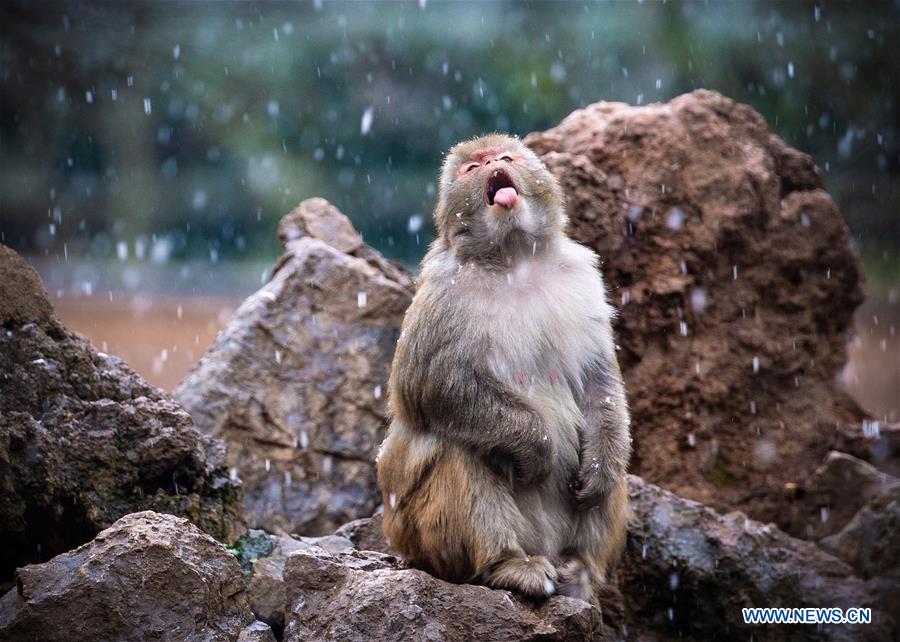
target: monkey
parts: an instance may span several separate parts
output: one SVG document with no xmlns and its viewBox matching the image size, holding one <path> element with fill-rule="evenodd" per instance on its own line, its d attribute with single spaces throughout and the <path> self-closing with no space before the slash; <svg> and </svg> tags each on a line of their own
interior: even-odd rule
<svg viewBox="0 0 900 642">
<path fill-rule="evenodd" d="M 403 321 L 388 381 L 389 430 L 377 457 L 377 477 L 384 501 L 383 530 L 391 546 L 413 565 L 453 583 L 485 583 L 538 601 L 557 593 L 595 602 L 624 546 L 628 510 L 625 474 L 631 451 L 630 419 L 611 326 L 612 314 L 595 252 L 567 237 L 563 188 L 538 157 L 517 138 L 493 133 L 452 147 L 442 166 L 434 220 L 438 234 L 423 259 L 414 297 Z"/>
</svg>

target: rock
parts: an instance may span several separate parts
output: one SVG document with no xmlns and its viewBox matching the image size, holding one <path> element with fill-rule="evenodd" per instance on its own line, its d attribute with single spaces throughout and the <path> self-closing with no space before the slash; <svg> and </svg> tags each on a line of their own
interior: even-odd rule
<svg viewBox="0 0 900 642">
<path fill-rule="evenodd" d="M 896 478 L 900 476 L 900 422 L 886 423 L 872 420 L 855 425 L 846 425 L 841 427 L 833 442 L 832 449 L 848 453 L 856 457 L 872 463 L 877 469 Z"/>
<path fill-rule="evenodd" d="M 542 605 L 525 604 L 512 594 L 479 586 L 448 584 L 399 561 L 374 534 L 380 527 L 380 516 L 358 519 L 336 531 L 358 545 L 326 551 L 312 537 L 291 545 L 291 551 L 281 558 L 279 588 L 284 590 L 285 640 L 423 639 L 448 640 L 465 639 L 620 639 L 639 640 L 712 639 L 821 640 L 888 640 L 899 631 L 892 617 L 897 594 L 891 576 L 857 577 L 851 567 L 810 542 L 791 537 L 774 526 L 753 521 L 738 511 L 724 516 L 696 502 L 679 497 L 637 477 L 629 476 L 629 492 L 633 511 L 625 554 L 615 582 L 601 597 L 602 613 L 583 602 L 557 596 Z M 838 625 L 821 627 L 744 625 L 740 614 L 743 607 L 872 607 L 874 623 L 860 626 Z M 898 525 L 885 523 L 892 531 L 873 530 L 873 546 L 881 535 L 886 545 L 871 549 L 881 565 L 896 565 Z M 363 550 L 359 542 L 373 543 L 379 550 Z M 872 514 L 885 515 L 896 509 L 880 508 Z M 254 578 L 262 567 L 256 562 Z"/>
<path fill-rule="evenodd" d="M 286 249 L 269 283 L 245 300 L 213 346 L 174 392 L 177 399 L 190 411 L 197 425 L 205 432 L 228 442 L 228 460 L 243 480 L 246 511 L 253 526 L 275 532 L 317 535 L 327 533 L 346 521 L 372 513 L 379 501 L 372 462 L 386 430 L 386 383 L 399 327 L 412 295 L 411 279 L 404 271 L 361 242 L 346 217 L 321 198 L 302 202 L 278 227 Z"/>
<path fill-rule="evenodd" d="M 825 549 L 852 566 L 859 575 L 870 580 L 871 587 L 881 596 L 883 607 L 887 612 L 900 613 L 900 486 L 895 484 L 884 491 L 876 494 L 851 520 L 841 531 L 822 540 L 821 544 Z"/>
<path fill-rule="evenodd" d="M 284 628 L 284 613 L 286 602 L 286 598 L 283 574 L 284 554 L 280 551 L 274 555 L 258 560 L 253 567 L 253 574 L 249 583 L 248 592 L 251 608 L 255 616 L 268 625 L 274 631 L 282 632 Z"/>
<path fill-rule="evenodd" d="M 10 248 L 0 244 L 0 322 L 2 326 L 23 324 L 31 321 L 46 322 L 54 316 L 51 304 L 38 274 L 26 261 Z"/>
<path fill-rule="evenodd" d="M 879 493 L 860 510 L 841 531 L 826 538 L 821 542 L 824 548 L 851 565 L 863 577 L 867 578 L 891 575 L 896 577 L 900 588 L 900 486 L 895 484 L 886 491 Z M 896 595 L 900 607 L 900 591 Z"/>
<path fill-rule="evenodd" d="M 633 470 L 648 480 L 722 510 L 740 509 L 765 522 L 777 519 L 786 500 L 784 485 L 804 481 L 820 463 L 840 426 L 861 422 L 867 416 L 841 388 L 834 374 L 847 362 L 845 344 L 854 310 L 863 299 L 861 268 L 847 228 L 810 157 L 791 148 L 771 133 L 759 113 L 713 92 L 700 90 L 665 103 L 640 107 L 601 102 L 573 112 L 556 127 L 524 139 L 559 178 L 568 199 L 571 236 L 599 252 L 612 299 L 620 309 L 615 328 L 632 416 L 635 445 Z"/>
<path fill-rule="evenodd" d="M 382 523 L 383 514 L 379 512 L 371 517 L 363 518 L 345 524 L 336 531 L 335 535 L 348 539 L 355 548 L 362 550 L 371 550 L 391 554 L 391 550 L 384 533 Z"/>
<path fill-rule="evenodd" d="M 863 506 L 875 497 L 900 486 L 900 480 L 880 471 L 869 463 L 845 453 L 830 451 L 824 463 L 814 471 L 809 480 L 795 491 L 796 498 L 789 508 L 789 514 L 780 516 L 779 522 L 786 524 L 786 531 L 796 536 L 815 540 L 837 533 L 852 519 Z"/>
<path fill-rule="evenodd" d="M 276 638 L 272 630 L 267 623 L 256 621 L 243 629 L 237 638 L 238 642 L 276 642 Z"/>
<path fill-rule="evenodd" d="M 221 544 L 199 530 L 186 519 L 145 511 L 123 517 L 87 544 L 44 563 L 18 569 L 15 586 L 0 601 L 0 640 L 40 640 L 46 642 L 80 640 L 234 640 L 254 621 L 248 603 L 240 566 Z"/>
<path fill-rule="evenodd" d="M 229 480 L 223 445 L 200 434 L 193 426 L 190 416 L 165 393 L 149 385 L 118 359 L 96 352 L 86 340 L 67 330 L 54 315 L 36 272 L 15 253 L 0 245 L 0 273 L 3 277 L 3 326 L 0 330 L 0 543 L 0 581 L 11 577 L 15 566 L 47 559 L 90 540 L 93 536 L 127 513 L 148 509 L 186 516 L 211 535 L 228 540 L 242 530 L 239 483 Z"/>
<path fill-rule="evenodd" d="M 313 640 L 531 640 L 582 640 L 599 639 L 602 627 L 599 611 L 587 603 L 573 598 L 555 596 L 537 608 L 525 604 L 509 592 L 472 585 L 455 585 L 437 579 L 422 571 L 405 568 L 394 557 L 366 551 L 331 554 L 315 547 L 288 555 L 285 565 L 285 583 L 290 610 L 284 636 L 286 642 Z"/>
<path fill-rule="evenodd" d="M 633 633 L 648 630 L 649 634 L 698 639 L 748 639 L 760 635 L 769 640 L 886 640 L 897 634 L 896 626 L 875 590 L 853 574 L 851 567 L 809 542 L 790 537 L 771 524 L 765 525 L 736 512 L 723 516 L 691 500 L 684 499 L 631 475 L 629 487 L 633 518 L 630 524 L 620 588 L 625 597 L 626 626 Z M 744 625 L 741 616 L 742 607 L 872 607 L 874 623 L 865 625 L 802 626 Z"/>
<path fill-rule="evenodd" d="M 283 246 L 304 237 L 317 238 L 341 252 L 349 254 L 357 250 L 363 245 L 363 241 L 348 218 L 329 202 L 321 198 L 312 198 L 302 202 L 292 211 L 283 217 L 278 226 L 277 235 Z"/>
<path fill-rule="evenodd" d="M 248 539 L 257 542 L 262 538 L 266 538 L 270 544 L 264 548 L 265 553 L 253 559 L 249 569 L 250 579 L 248 590 L 251 608 L 258 619 L 267 623 L 280 637 L 284 628 L 284 614 L 286 606 L 286 596 L 283 572 L 286 557 L 295 551 L 317 547 L 326 552 L 337 553 L 353 550 L 353 543 L 346 538 L 334 535 L 295 538 L 274 536 L 259 530 L 253 530 L 248 533 L 249 537 L 239 538 L 236 547 Z M 260 549 L 258 542 L 253 548 Z"/>
</svg>

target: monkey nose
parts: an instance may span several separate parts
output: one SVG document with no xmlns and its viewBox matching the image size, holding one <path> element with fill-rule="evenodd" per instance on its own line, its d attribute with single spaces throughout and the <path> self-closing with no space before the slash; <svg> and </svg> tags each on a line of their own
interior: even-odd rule
<svg viewBox="0 0 900 642">
<path fill-rule="evenodd" d="M 518 193 L 514 187 L 505 187 L 498 190 L 494 196 L 494 203 L 511 210 L 517 201 L 518 197 Z"/>
</svg>

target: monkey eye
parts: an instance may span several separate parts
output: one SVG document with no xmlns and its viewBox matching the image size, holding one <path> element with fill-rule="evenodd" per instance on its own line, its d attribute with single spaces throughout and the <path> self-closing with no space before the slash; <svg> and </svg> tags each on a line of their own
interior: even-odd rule
<svg viewBox="0 0 900 642">
<path fill-rule="evenodd" d="M 513 161 L 512 157 L 508 155 L 505 155 L 500 158 L 500 160 L 501 160 L 508 163 L 512 163 Z"/>
<path fill-rule="evenodd" d="M 471 162 L 464 166 L 463 171 L 465 173 L 467 173 L 480 166 L 480 163 L 475 162 Z"/>
</svg>

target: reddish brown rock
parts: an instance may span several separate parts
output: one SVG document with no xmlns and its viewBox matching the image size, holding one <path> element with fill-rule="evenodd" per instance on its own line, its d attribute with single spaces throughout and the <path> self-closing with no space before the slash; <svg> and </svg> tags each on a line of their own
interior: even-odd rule
<svg viewBox="0 0 900 642">
<path fill-rule="evenodd" d="M 810 157 L 791 148 L 771 132 L 757 111 L 709 91 L 695 91 L 666 103 L 637 107 L 616 103 L 598 103 L 572 113 L 556 127 L 525 139 L 560 179 L 567 196 L 573 238 L 599 251 L 612 300 L 621 310 L 615 328 L 632 416 L 635 445 L 633 472 L 686 496 L 729 511 L 737 507 L 764 521 L 776 520 L 785 499 L 784 485 L 805 480 L 832 447 L 838 426 L 860 422 L 866 415 L 840 387 L 836 377 L 846 360 L 845 345 L 853 311 L 862 300 L 861 268 L 847 228 Z"/>
<path fill-rule="evenodd" d="M 278 228 L 285 250 L 269 283 L 245 300 L 209 351 L 174 393 L 202 430 L 227 442 L 229 463 L 243 481 L 246 511 L 252 526 L 275 532 L 325 534 L 347 521 L 372 513 L 380 501 L 374 475 L 374 457 L 386 429 L 386 383 L 400 323 L 412 296 L 411 280 L 405 271 L 362 243 L 348 219 L 324 199 L 309 199 L 284 218 Z"/>
</svg>

